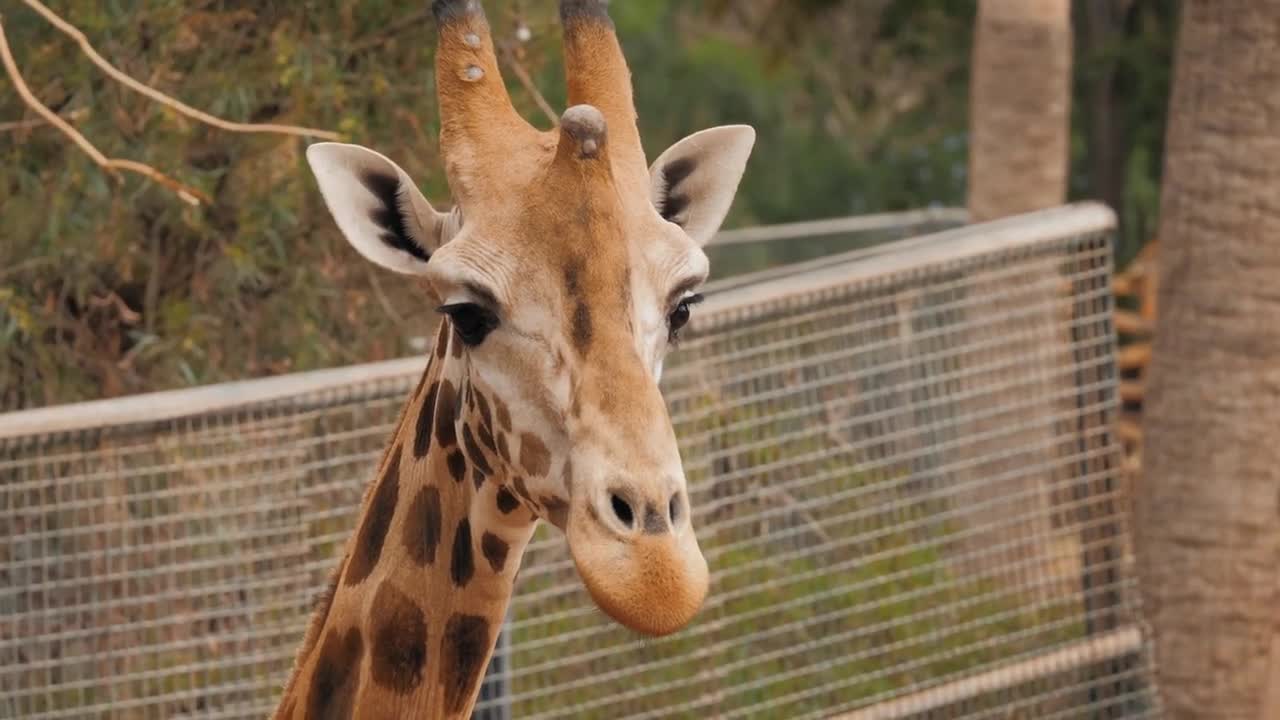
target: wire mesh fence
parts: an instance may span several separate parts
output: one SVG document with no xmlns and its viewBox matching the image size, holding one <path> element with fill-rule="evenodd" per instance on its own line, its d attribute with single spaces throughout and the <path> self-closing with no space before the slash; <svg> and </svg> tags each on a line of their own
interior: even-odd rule
<svg viewBox="0 0 1280 720">
<path fill-rule="evenodd" d="M 562 538 L 542 527 L 528 549 L 506 626 L 476 712 L 482 718 L 1066 718 L 1157 717 L 1144 631 L 1135 612 L 1124 481 L 1112 429 L 1117 404 L 1110 288 L 1112 218 L 1105 210 L 1087 205 L 939 233 L 762 275 L 728 280 L 713 287 L 662 381 L 685 458 L 696 527 L 714 577 L 707 605 L 691 627 L 665 640 L 640 639 L 605 619 L 580 586 Z M 422 364 L 410 360 L 0 418 L 0 718 L 262 717 L 272 709 L 316 595 L 354 522 L 362 491 Z"/>
</svg>

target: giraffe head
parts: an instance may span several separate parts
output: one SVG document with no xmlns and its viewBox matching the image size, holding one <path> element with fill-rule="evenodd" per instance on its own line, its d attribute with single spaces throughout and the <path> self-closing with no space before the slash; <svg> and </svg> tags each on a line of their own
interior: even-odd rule
<svg viewBox="0 0 1280 720">
<path fill-rule="evenodd" d="M 502 81 L 485 17 L 477 0 L 437 0 L 433 7 L 439 28 L 436 74 L 442 125 L 441 148 L 456 205 L 448 214 L 435 211 L 403 170 L 379 153 L 351 145 L 318 144 L 307 152 L 324 197 L 344 235 L 364 257 L 391 270 L 421 276 L 431 310 L 444 313 L 453 333 L 447 357 L 475 399 L 462 403 L 474 414 L 477 440 L 467 439 L 468 454 L 490 455 L 482 463 L 540 517 L 564 530 L 579 574 L 598 606 L 624 625 L 651 635 L 673 632 L 688 623 L 705 598 L 709 574 L 691 525 L 688 493 L 673 429 L 657 385 L 664 359 L 687 320 L 709 267 L 702 247 L 724 220 L 755 139 L 751 127 L 733 126 L 705 130 L 682 140 L 647 165 L 636 124 L 629 73 L 602 0 L 561 0 L 569 107 L 555 130 L 537 131 L 515 112 Z"/>
</svg>

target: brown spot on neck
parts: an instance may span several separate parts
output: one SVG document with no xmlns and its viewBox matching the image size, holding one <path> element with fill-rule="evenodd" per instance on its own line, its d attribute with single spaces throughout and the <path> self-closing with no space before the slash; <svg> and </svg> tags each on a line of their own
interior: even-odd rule
<svg viewBox="0 0 1280 720">
<path fill-rule="evenodd" d="M 374 491 L 358 531 L 357 541 L 347 566 L 344 583 L 349 586 L 357 584 L 367 578 L 377 564 L 394 514 L 399 492 L 399 476 L 402 445 L 397 445 Z"/>
<path fill-rule="evenodd" d="M 505 541 L 490 532 L 485 532 L 482 537 L 481 542 L 482 553 L 495 573 L 502 573 L 509 550 L 509 544 Z"/>
<path fill-rule="evenodd" d="M 373 628 L 370 637 L 371 675 L 375 683 L 397 694 L 407 694 L 419 686 L 423 677 L 428 655 L 427 640 L 427 621 L 424 613 L 409 597 L 390 582 L 384 582 L 379 588 L 370 610 L 369 621 Z"/>
<path fill-rule="evenodd" d="M 455 531 L 450 568 L 450 574 L 454 585 L 460 588 L 465 587 L 471 579 L 474 573 L 474 562 L 470 521 L 464 516 L 459 522 Z"/>
<path fill-rule="evenodd" d="M 550 456 L 547 447 L 537 436 L 531 433 L 525 433 L 521 436 L 520 463 L 527 473 L 533 476 L 544 477 L 548 474 L 550 467 Z"/>
<path fill-rule="evenodd" d="M 482 422 L 481 428 L 487 428 L 492 432 L 493 426 L 490 405 L 484 393 L 477 391 L 475 395 Z"/>
<path fill-rule="evenodd" d="M 493 470 L 484 453 L 476 441 L 469 424 L 463 424 L 463 447 L 470 462 L 485 475 L 489 475 L 493 474 Z"/>
<path fill-rule="evenodd" d="M 512 419 L 508 407 L 501 397 L 496 396 L 492 398 L 498 424 L 500 430 L 510 432 L 512 429 Z"/>
<path fill-rule="evenodd" d="M 424 486 L 418 490 L 411 504 L 404 524 L 403 543 L 411 559 L 421 566 L 435 563 L 437 548 L 441 540 L 442 520 L 441 502 L 439 490 L 433 486 Z"/>
<path fill-rule="evenodd" d="M 545 510 L 548 520 L 559 529 L 565 529 L 567 523 L 568 507 L 568 503 L 560 498 L 553 496 L 541 496 L 540 500 Z"/>
<path fill-rule="evenodd" d="M 450 474 L 454 481 L 460 483 L 464 481 L 466 477 L 467 463 L 463 453 L 459 450 L 454 449 L 447 457 L 447 466 Z"/>
<path fill-rule="evenodd" d="M 451 713 L 461 712 L 475 693 L 486 661 L 492 649 L 490 622 L 483 616 L 458 614 L 451 617 L 446 624 L 443 641 L 443 658 L 440 675 L 445 695 L 445 709 Z"/>
<path fill-rule="evenodd" d="M 441 380 L 439 389 L 436 399 L 436 411 L 434 420 L 436 441 L 443 448 L 450 448 L 456 445 L 457 394 L 453 384 L 448 380 Z"/>
<path fill-rule="evenodd" d="M 306 717 L 310 720 L 343 720 L 352 717 L 359 683 L 359 668 L 363 650 L 362 638 L 359 629 L 353 627 L 342 633 L 333 629 L 326 633 L 311 679 L 307 700 Z"/>
<path fill-rule="evenodd" d="M 497 448 L 496 441 L 492 432 L 488 426 L 481 424 L 478 432 L 479 440 L 490 452 L 497 453 Z"/>
</svg>

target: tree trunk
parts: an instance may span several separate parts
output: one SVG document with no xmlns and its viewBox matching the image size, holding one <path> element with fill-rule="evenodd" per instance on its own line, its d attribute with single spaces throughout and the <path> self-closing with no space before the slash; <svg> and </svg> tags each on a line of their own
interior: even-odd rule
<svg viewBox="0 0 1280 720">
<path fill-rule="evenodd" d="M 1140 569 L 1147 610 L 1154 630 L 1161 685 L 1169 718 L 1280 718 L 1280 112 L 1280 0 L 1190 0 L 1184 4 L 1171 101 L 1162 205 L 1159 310 L 1147 409 L 1145 471 L 1137 506 Z"/>
<path fill-rule="evenodd" d="M 1069 0 L 980 0 L 975 35 L 970 96 L 970 147 L 968 181 L 968 207 L 974 222 L 1060 205 L 1066 200 L 1069 160 L 1072 41 Z"/>
<path fill-rule="evenodd" d="M 1028 403 L 1027 398 L 1066 398 L 1075 390 L 1070 373 L 1071 344 L 1060 318 L 1068 301 L 1045 297 L 1060 283 L 1060 268 L 1052 263 L 1026 263 L 1013 278 L 1001 266 L 971 276 L 975 312 L 962 359 L 963 415 L 978 418 L 964 425 L 970 439 L 949 450 L 943 464 L 958 465 L 956 507 L 963 511 L 966 539 L 957 545 L 963 559 L 952 567 L 961 576 L 989 581 L 1021 594 L 1028 608 L 1055 598 L 1069 598 L 1079 583 L 1079 536 L 1055 528 L 1053 492 L 1063 484 L 1052 472 L 1061 439 L 1051 417 L 1061 410 L 1051 401 Z M 1066 200 L 1072 43 L 1069 0 L 980 0 L 973 50 L 970 108 L 969 212 L 975 222 L 1061 205 Z M 1012 357 L 1028 358 L 1000 373 L 989 368 Z"/>
</svg>

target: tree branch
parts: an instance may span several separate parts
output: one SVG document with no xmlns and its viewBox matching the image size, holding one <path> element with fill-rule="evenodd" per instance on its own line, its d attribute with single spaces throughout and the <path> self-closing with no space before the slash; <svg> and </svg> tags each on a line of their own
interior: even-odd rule
<svg viewBox="0 0 1280 720">
<path fill-rule="evenodd" d="M 427 10 L 421 10 L 402 18 L 394 23 L 387 26 L 378 34 L 360 40 L 352 44 L 348 50 L 352 53 L 359 53 L 387 42 L 391 37 L 426 21 L 431 18 L 431 12 Z"/>
<path fill-rule="evenodd" d="M 541 93 L 511 47 L 502 47 L 502 54 L 518 79 L 526 90 L 532 97 L 535 102 L 555 127 L 559 125 L 559 118 L 552 107 Z"/>
<path fill-rule="evenodd" d="M 42 117 L 16 121 L 0 122 L 0 132 L 18 131 L 39 128 L 49 123 Z M 79 108 L 63 115 L 66 120 L 75 120 L 87 114 L 88 108 Z"/>
<path fill-rule="evenodd" d="M 26 5 L 42 16 L 59 30 L 76 41 L 86 56 L 109 76 L 129 88 L 186 116 L 226 131 L 244 133 L 271 133 L 336 140 L 341 136 L 335 132 L 310 128 L 278 124 L 239 123 L 225 120 L 191 107 L 138 81 L 116 68 L 96 51 L 83 33 L 37 0 L 22 0 Z"/>
<path fill-rule="evenodd" d="M 10 49 L 2 21 L 0 21 L 0 60 L 23 101 L 45 120 L 69 138 L 100 167 L 117 177 L 120 170 L 136 173 L 164 186 L 177 194 L 179 198 L 191 205 L 198 206 L 201 202 L 210 203 L 211 199 L 204 193 L 180 182 L 144 163 L 107 157 L 66 121 L 40 102 L 31 92 L 19 70 Z"/>
</svg>

